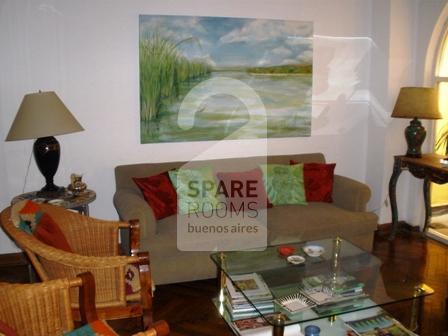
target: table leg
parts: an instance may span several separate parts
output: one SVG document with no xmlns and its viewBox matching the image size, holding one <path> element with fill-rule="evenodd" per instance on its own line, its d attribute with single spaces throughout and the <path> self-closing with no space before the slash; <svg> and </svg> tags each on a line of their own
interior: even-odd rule
<svg viewBox="0 0 448 336">
<path fill-rule="evenodd" d="M 394 161 L 393 172 L 390 179 L 389 184 L 389 196 L 391 209 L 392 219 L 392 228 L 389 240 L 393 240 L 398 230 L 398 212 L 396 194 L 396 186 L 397 182 L 402 170 L 401 167 L 401 159 L 396 157 L 395 156 Z"/>
<path fill-rule="evenodd" d="M 432 211 L 430 203 L 430 181 L 429 179 L 425 177 L 424 179 L 423 190 L 424 195 L 425 213 L 424 225 L 423 230 L 423 234 L 425 234 L 431 219 L 432 215 Z"/>
<path fill-rule="evenodd" d="M 280 313 L 274 317 L 273 323 L 274 321 L 273 332 L 273 336 L 283 336 L 284 334 L 284 332 L 286 317 L 284 314 Z"/>
</svg>

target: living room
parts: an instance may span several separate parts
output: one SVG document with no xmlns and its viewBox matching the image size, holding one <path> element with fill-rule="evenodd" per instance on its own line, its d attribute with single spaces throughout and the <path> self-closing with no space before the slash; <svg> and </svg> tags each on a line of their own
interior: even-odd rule
<svg viewBox="0 0 448 336">
<path fill-rule="evenodd" d="M 41 91 L 55 91 L 83 127 L 85 131 L 58 136 L 62 153 L 54 183 L 63 186 L 69 185 L 71 173 L 82 174 L 84 182 L 96 193 L 96 199 L 89 206 L 90 215 L 97 218 L 116 220 L 118 216 L 112 200 L 115 192 L 114 168 L 119 165 L 214 159 L 253 157 L 267 155 L 291 155 L 307 153 L 324 153 L 327 162 L 336 162 L 335 173 L 360 181 L 368 185 L 372 193 L 367 210 L 376 214 L 380 225 L 392 223 L 388 185 L 393 169 L 394 155 L 406 154 L 406 143 L 403 133 L 410 119 L 390 118 L 401 87 L 413 86 L 431 87 L 435 85 L 434 71 L 448 11 L 446 0 L 418 1 L 335 0 L 223 1 L 210 0 L 154 1 L 48 1 L 2 0 L 0 7 L 0 43 L 3 47 L 0 62 L 0 128 L 2 136 L 6 137 L 25 94 Z M 292 20 L 313 22 L 313 59 L 311 136 L 221 141 L 218 152 L 208 150 L 219 141 L 140 143 L 139 58 L 139 15 L 174 15 Z M 39 190 L 43 184 L 43 178 L 32 156 L 32 145 L 30 141 L 0 142 L 0 178 L 2 182 L 1 209 L 8 207 L 14 197 L 28 191 Z M 421 181 L 407 172 L 403 172 L 397 184 L 399 219 L 422 230 L 425 212 Z M 19 253 L 20 249 L 0 230 L 0 254 Z M 421 120 L 429 133 L 423 145 L 423 153 L 432 152 L 434 138 L 432 121 Z"/>
</svg>

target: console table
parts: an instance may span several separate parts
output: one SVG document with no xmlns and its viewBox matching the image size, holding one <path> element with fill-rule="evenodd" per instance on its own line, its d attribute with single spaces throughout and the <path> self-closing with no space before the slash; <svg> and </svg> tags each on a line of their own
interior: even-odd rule
<svg viewBox="0 0 448 336">
<path fill-rule="evenodd" d="M 430 192 L 430 182 L 434 182 L 438 184 L 443 184 L 448 182 L 448 168 L 443 168 L 439 160 L 446 157 L 444 156 L 433 153 L 423 154 L 421 158 L 413 158 L 402 155 L 396 156 L 394 158 L 393 172 L 389 182 L 389 193 L 392 216 L 392 230 L 390 239 L 394 238 L 398 230 L 398 214 L 396 194 L 396 185 L 401 172 L 406 169 L 415 177 L 424 180 L 423 187 L 423 191 L 425 207 L 425 215 L 423 231 L 425 233 L 431 217 Z"/>
</svg>

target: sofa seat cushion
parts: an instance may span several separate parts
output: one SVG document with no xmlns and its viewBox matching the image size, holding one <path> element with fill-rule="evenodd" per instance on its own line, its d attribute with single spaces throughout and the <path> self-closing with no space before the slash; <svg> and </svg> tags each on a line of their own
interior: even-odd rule
<svg viewBox="0 0 448 336">
<path fill-rule="evenodd" d="M 267 216 L 268 220 L 268 240 L 270 245 L 275 245 L 284 243 L 318 239 L 339 235 L 342 237 L 348 237 L 374 231 L 377 226 L 377 217 L 374 213 L 360 212 L 353 212 L 338 207 L 330 203 L 320 202 L 311 202 L 307 206 L 297 205 L 287 205 L 276 207 L 269 209 Z M 328 231 L 328 235 L 324 234 Z"/>
</svg>

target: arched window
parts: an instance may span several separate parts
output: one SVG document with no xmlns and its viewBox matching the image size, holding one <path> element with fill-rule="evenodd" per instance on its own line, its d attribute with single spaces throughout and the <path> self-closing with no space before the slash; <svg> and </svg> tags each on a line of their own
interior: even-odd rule
<svg viewBox="0 0 448 336">
<path fill-rule="evenodd" d="M 444 118 L 436 122 L 435 141 L 444 134 L 448 136 L 448 31 L 446 31 L 439 50 L 438 60 L 436 67 L 435 79 L 439 90 L 439 108 Z M 431 197 L 431 205 L 434 206 L 448 205 L 448 184 L 442 185 L 432 184 Z M 436 151 L 440 154 L 445 154 L 446 146 L 442 146 Z"/>
</svg>

